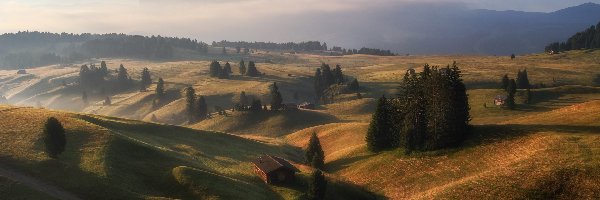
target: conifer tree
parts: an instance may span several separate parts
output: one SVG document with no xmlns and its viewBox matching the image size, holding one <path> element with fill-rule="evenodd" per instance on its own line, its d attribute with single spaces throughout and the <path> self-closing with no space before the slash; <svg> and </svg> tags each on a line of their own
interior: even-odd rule
<svg viewBox="0 0 600 200">
<path fill-rule="evenodd" d="M 276 82 L 275 81 L 271 87 L 270 96 L 271 94 L 271 110 L 278 110 L 282 108 L 283 106 L 282 102 L 283 102 L 282 96 L 278 89 Z"/>
<path fill-rule="evenodd" d="M 108 74 L 108 70 L 107 65 L 105 61 L 101 61 L 101 65 L 100 63 L 101 67 L 100 66 L 99 70 L 102 76 L 106 76 Z"/>
<path fill-rule="evenodd" d="M 319 99 L 322 97 L 324 89 L 324 84 L 322 76 L 322 73 L 320 68 L 317 68 L 315 74 L 314 79 L 315 94 L 318 99 Z"/>
<path fill-rule="evenodd" d="M 162 78 L 159 78 L 157 83 L 156 90 L 155 90 L 157 98 L 159 99 L 163 97 L 164 95 L 164 82 Z"/>
<path fill-rule="evenodd" d="M 149 84 L 150 85 L 152 82 L 151 75 L 149 69 L 147 68 L 143 68 L 141 76 L 141 89 L 145 90 Z"/>
<path fill-rule="evenodd" d="M 247 76 L 255 77 L 260 75 L 260 73 L 257 69 L 255 65 L 254 61 L 250 61 L 248 65 L 248 67 L 246 73 Z"/>
<path fill-rule="evenodd" d="M 241 75 L 245 75 L 246 73 L 246 68 L 244 60 L 241 60 L 239 64 L 239 72 Z"/>
<path fill-rule="evenodd" d="M 240 94 L 239 100 L 239 104 L 244 107 L 248 105 L 248 97 L 246 95 L 245 91 L 242 91 Z"/>
<path fill-rule="evenodd" d="M 309 164 L 318 163 L 324 163 L 324 152 L 321 145 L 318 137 L 317 136 L 316 132 L 313 132 L 309 140 L 309 142 L 305 152 L 305 162 Z M 322 159 L 322 161 L 314 161 L 314 158 Z M 318 154 L 320 156 L 315 156 Z"/>
<path fill-rule="evenodd" d="M 308 199 L 311 200 L 321 200 L 325 199 L 326 190 L 327 186 L 327 180 L 326 180 L 324 175 L 323 174 L 320 170 L 314 170 L 311 176 L 308 189 Z"/>
<path fill-rule="evenodd" d="M 186 105 L 186 112 L 188 119 L 188 123 L 192 123 L 194 121 L 195 111 L 195 105 L 196 101 L 195 92 L 194 88 L 190 86 L 185 89 Z"/>
<path fill-rule="evenodd" d="M 506 92 L 509 83 L 509 79 L 507 74 L 506 74 L 502 77 L 501 84 L 501 89 L 505 90 Z"/>
<path fill-rule="evenodd" d="M 251 104 L 249 109 L 254 112 L 258 112 L 262 110 L 262 104 L 260 100 L 258 99 L 254 99 Z"/>
<path fill-rule="evenodd" d="M 50 116 L 47 120 L 44 126 L 43 133 L 44 138 L 45 150 L 49 157 L 53 158 L 57 158 L 58 155 L 65 151 L 66 141 L 65 131 L 62 125 L 56 118 Z"/>
<path fill-rule="evenodd" d="M 333 71 L 334 79 L 335 79 L 335 83 L 341 83 L 345 82 L 344 76 L 340 65 L 338 65 L 340 64 L 336 65 L 336 67 Z"/>
<path fill-rule="evenodd" d="M 331 69 L 329 65 L 324 63 L 323 63 L 321 67 L 322 71 L 322 75 L 324 84 L 325 87 L 329 87 L 331 85 L 335 84 L 336 82 L 335 78 Z"/>
<path fill-rule="evenodd" d="M 217 61 L 212 61 L 209 68 L 209 75 L 212 77 L 219 77 L 219 76 L 221 73 L 221 66 L 219 62 Z"/>
<path fill-rule="evenodd" d="M 515 109 L 515 95 L 517 90 L 516 87 L 516 83 L 514 79 L 511 79 L 507 88 L 507 93 L 506 106 L 510 109 Z"/>
<path fill-rule="evenodd" d="M 368 149 L 373 152 L 377 152 L 391 147 L 391 142 L 392 138 L 390 136 L 392 128 L 391 120 L 389 111 L 389 107 L 387 99 L 383 95 L 379 100 L 375 111 L 372 116 L 372 118 L 365 138 L 367 145 Z"/>
<path fill-rule="evenodd" d="M 126 68 L 121 64 L 118 70 L 117 80 L 119 84 L 121 90 L 122 89 L 126 89 L 129 87 L 130 83 L 130 79 Z"/>
<path fill-rule="evenodd" d="M 233 73 L 231 67 L 230 63 L 228 62 L 226 62 L 223 69 L 226 73 Z"/>
<path fill-rule="evenodd" d="M 199 95 L 196 108 L 197 109 L 196 114 L 197 112 L 198 119 L 202 120 L 205 119 L 208 114 L 208 107 L 204 97 Z"/>
</svg>

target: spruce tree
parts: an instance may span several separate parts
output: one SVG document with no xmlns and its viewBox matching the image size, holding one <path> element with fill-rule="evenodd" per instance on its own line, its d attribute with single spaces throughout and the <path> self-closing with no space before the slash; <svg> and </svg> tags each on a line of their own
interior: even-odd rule
<svg viewBox="0 0 600 200">
<path fill-rule="evenodd" d="M 226 62 L 223 69 L 226 73 L 233 73 L 231 67 L 230 63 L 228 62 Z"/>
<path fill-rule="evenodd" d="M 322 73 L 320 68 L 317 68 L 315 74 L 314 78 L 314 82 L 315 94 L 318 99 L 319 99 L 322 97 L 323 93 L 325 87 L 324 86 L 323 78 L 322 77 Z"/>
<path fill-rule="evenodd" d="M 325 87 L 329 87 L 331 85 L 335 84 L 336 82 L 334 75 L 329 65 L 324 63 L 323 63 L 321 67 L 322 71 L 323 82 Z"/>
<path fill-rule="evenodd" d="M 43 131 L 45 150 L 49 157 L 53 158 L 57 158 L 58 155 L 65 151 L 66 141 L 65 131 L 61 123 L 54 117 L 51 117 L 46 120 Z"/>
<path fill-rule="evenodd" d="M 246 68 L 244 60 L 241 60 L 239 64 L 239 72 L 241 75 L 245 75 L 246 73 Z"/>
<path fill-rule="evenodd" d="M 260 73 L 257 69 L 255 64 L 254 61 L 250 61 L 248 65 L 247 71 L 246 74 L 248 76 L 255 77 L 260 75 Z"/>
<path fill-rule="evenodd" d="M 372 118 L 368 128 L 367 134 L 365 139 L 367 144 L 368 149 L 373 152 L 376 152 L 392 147 L 392 143 L 393 125 L 391 120 L 390 109 L 387 98 L 383 95 L 378 101 L 376 109 L 372 116 Z"/>
<path fill-rule="evenodd" d="M 515 95 L 517 90 L 516 87 L 516 83 L 514 79 L 511 79 L 507 88 L 507 93 L 506 106 L 510 109 L 515 109 L 516 105 L 515 104 Z"/>
<path fill-rule="evenodd" d="M 212 61 L 209 68 L 209 75 L 212 77 L 219 77 L 221 74 L 221 66 L 219 62 L 217 61 Z"/>
<path fill-rule="evenodd" d="M 195 111 L 195 103 L 196 99 L 195 94 L 195 90 L 193 89 L 194 88 L 190 86 L 185 89 L 186 105 L 186 112 L 188 119 L 188 123 L 192 123 L 194 121 Z"/>
<path fill-rule="evenodd" d="M 338 64 L 333 71 L 334 79 L 335 79 L 335 83 L 344 83 L 345 81 L 343 73 L 340 65 Z"/>
<path fill-rule="evenodd" d="M 143 68 L 141 76 L 141 89 L 145 90 L 149 84 L 150 85 L 152 82 L 151 75 L 149 69 L 147 68 Z"/>
<path fill-rule="evenodd" d="M 317 136 L 316 132 L 313 132 L 309 140 L 309 142 L 305 152 L 305 162 L 312 165 L 314 163 L 324 163 L 324 152 L 321 145 L 318 137 Z M 322 159 L 323 160 L 314 161 L 314 158 Z M 315 155 L 319 154 L 318 155 L 318 156 Z"/>
<path fill-rule="evenodd" d="M 270 96 L 271 94 L 271 110 L 278 110 L 282 108 L 283 106 L 282 102 L 283 102 L 282 96 L 278 89 L 276 82 L 275 81 L 271 87 Z"/>
<path fill-rule="evenodd" d="M 129 87 L 130 83 L 130 79 L 126 68 L 121 64 L 118 70 L 117 80 L 119 84 L 120 89 L 126 89 Z"/>
<path fill-rule="evenodd" d="M 309 200 L 321 200 L 325 199 L 326 190 L 327 186 L 327 180 L 326 180 L 324 175 L 323 174 L 320 170 L 314 170 L 311 175 L 309 183 L 308 192 L 307 196 Z"/>
<path fill-rule="evenodd" d="M 159 78 L 157 84 L 155 92 L 158 99 L 162 98 L 164 95 L 164 82 L 162 78 Z"/>
<path fill-rule="evenodd" d="M 197 109 L 196 111 L 198 119 L 202 120 L 205 119 L 208 114 L 208 107 L 204 97 L 199 95 L 196 108 Z"/>
<path fill-rule="evenodd" d="M 507 74 L 505 74 L 502 78 L 501 82 L 501 86 L 500 88 L 506 91 L 509 83 L 509 79 Z"/>
</svg>

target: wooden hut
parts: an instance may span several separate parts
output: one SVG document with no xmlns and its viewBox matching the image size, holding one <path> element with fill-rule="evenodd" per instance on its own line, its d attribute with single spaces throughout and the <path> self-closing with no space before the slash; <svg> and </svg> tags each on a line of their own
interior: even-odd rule
<svg viewBox="0 0 600 200">
<path fill-rule="evenodd" d="M 295 178 L 295 174 L 299 170 L 291 164 L 285 160 L 279 157 L 275 156 L 266 155 L 258 157 L 253 163 L 254 165 L 254 171 L 265 183 L 269 184 L 273 184 L 286 183 L 291 181 Z"/>
</svg>

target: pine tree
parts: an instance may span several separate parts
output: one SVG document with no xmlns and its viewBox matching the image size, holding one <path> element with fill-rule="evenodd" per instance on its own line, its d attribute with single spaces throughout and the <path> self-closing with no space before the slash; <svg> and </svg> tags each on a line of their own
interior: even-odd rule
<svg viewBox="0 0 600 200">
<path fill-rule="evenodd" d="M 197 112 L 198 119 L 202 120 L 205 119 L 208 114 L 208 107 L 204 97 L 199 95 L 196 108 L 197 109 L 196 114 Z"/>
<path fill-rule="evenodd" d="M 141 89 L 145 90 L 149 84 L 150 85 L 152 82 L 151 75 L 149 69 L 147 68 L 143 68 L 141 76 Z"/>
<path fill-rule="evenodd" d="M 271 87 L 270 96 L 271 94 L 271 110 L 278 110 L 282 108 L 283 106 L 282 102 L 283 102 L 282 96 L 278 89 L 276 82 L 275 81 Z"/>
<path fill-rule="evenodd" d="M 502 77 L 501 84 L 501 89 L 505 90 L 506 92 L 509 83 L 509 79 L 507 74 L 506 74 Z"/>
<path fill-rule="evenodd" d="M 260 75 L 260 73 L 257 69 L 255 65 L 254 61 L 250 61 L 248 65 L 247 71 L 246 74 L 248 76 L 255 77 Z"/>
<path fill-rule="evenodd" d="M 318 152 L 316 152 L 312 159 L 311 163 L 310 164 L 313 168 L 318 169 L 319 169 L 323 170 L 325 166 L 324 159 L 324 155 L 323 155 Z"/>
<path fill-rule="evenodd" d="M 157 99 L 161 99 L 164 95 L 164 82 L 162 78 L 159 78 L 157 84 L 155 92 L 157 97 Z"/>
<path fill-rule="evenodd" d="M 325 199 L 326 190 L 327 186 L 327 180 L 326 180 L 324 175 L 323 174 L 320 170 L 315 170 L 311 175 L 311 176 L 308 189 L 308 199 L 311 200 L 321 200 Z"/>
<path fill-rule="evenodd" d="M 226 73 L 233 73 L 231 67 L 230 63 L 228 62 L 226 62 L 223 69 Z"/>
<path fill-rule="evenodd" d="M 390 129 L 390 120 L 388 110 L 388 103 L 386 98 L 383 95 L 379 100 L 375 111 L 372 116 L 372 118 L 365 138 L 367 145 L 368 149 L 373 152 L 377 152 L 390 147 L 389 143 L 391 138 L 388 137 Z"/>
<path fill-rule="evenodd" d="M 239 72 L 241 75 L 245 75 L 246 73 L 246 68 L 244 60 L 241 60 L 239 64 Z"/>
<path fill-rule="evenodd" d="M 335 80 L 335 83 L 341 83 L 345 82 L 344 76 L 340 65 L 338 65 L 340 64 L 336 65 L 336 67 L 333 71 L 333 75 Z"/>
<path fill-rule="evenodd" d="M 186 112 L 188 119 L 188 123 L 190 123 L 190 124 L 194 121 L 195 111 L 195 103 L 196 99 L 195 94 L 195 89 L 194 91 L 193 87 L 190 86 L 185 89 L 186 105 Z"/>
<path fill-rule="evenodd" d="M 117 80 L 119 84 L 121 90 L 122 89 L 126 89 L 129 87 L 130 83 L 130 79 L 126 68 L 121 64 L 118 70 Z"/>
<path fill-rule="evenodd" d="M 100 66 L 99 70 L 102 76 L 106 76 L 108 74 L 108 70 L 107 65 L 105 61 L 101 61 L 101 65 L 100 63 L 101 67 Z"/>
<path fill-rule="evenodd" d="M 516 87 L 516 83 L 514 79 L 511 79 L 507 88 L 507 93 L 506 106 L 510 109 L 515 109 L 515 95 L 517 90 Z"/>
<path fill-rule="evenodd" d="M 323 82 L 325 87 L 329 87 L 331 85 L 335 84 L 336 82 L 335 78 L 331 69 L 329 65 L 324 63 L 323 63 L 321 67 L 322 71 Z"/>
<path fill-rule="evenodd" d="M 53 158 L 57 158 L 58 155 L 65 151 L 66 141 L 65 131 L 61 123 L 54 117 L 49 117 L 44 125 L 43 134 L 44 138 L 45 150 L 49 157 Z"/>
<path fill-rule="evenodd" d="M 317 68 L 315 74 L 314 78 L 314 82 L 315 94 L 318 99 L 319 99 L 322 97 L 324 89 L 324 85 L 322 77 L 322 73 L 320 68 Z"/>
<path fill-rule="evenodd" d="M 221 66 L 219 62 L 217 61 L 212 61 L 209 68 L 209 75 L 212 77 L 219 77 L 219 76 L 221 73 Z"/>
<path fill-rule="evenodd" d="M 220 70 L 220 73 L 218 77 L 220 79 L 229 79 L 229 72 L 226 72 L 228 71 L 224 68 Z"/>
<path fill-rule="evenodd" d="M 313 132 L 309 140 L 309 142 L 305 152 L 305 162 L 309 164 L 318 163 L 324 163 L 324 152 L 321 145 L 318 137 L 317 136 L 316 132 Z M 323 159 L 323 161 L 313 161 L 314 159 L 315 158 Z M 318 154 L 320 155 L 318 156 L 314 156 Z"/>
</svg>

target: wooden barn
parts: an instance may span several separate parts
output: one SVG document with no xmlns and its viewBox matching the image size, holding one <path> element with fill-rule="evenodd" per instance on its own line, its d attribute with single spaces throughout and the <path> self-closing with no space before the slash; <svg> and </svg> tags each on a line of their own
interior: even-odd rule
<svg viewBox="0 0 600 200">
<path fill-rule="evenodd" d="M 253 163 L 254 165 L 254 171 L 265 183 L 269 184 L 273 184 L 286 183 L 291 181 L 295 179 L 295 174 L 299 170 L 291 164 L 285 160 L 279 157 L 275 156 L 266 155 L 258 157 Z"/>
</svg>

